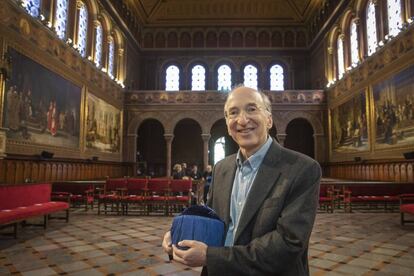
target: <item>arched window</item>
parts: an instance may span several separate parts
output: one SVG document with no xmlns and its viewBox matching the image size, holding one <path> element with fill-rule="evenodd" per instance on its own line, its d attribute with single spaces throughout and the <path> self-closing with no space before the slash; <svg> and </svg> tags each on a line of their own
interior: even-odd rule
<svg viewBox="0 0 414 276">
<path fill-rule="evenodd" d="M 254 66 L 250 64 L 249 64 L 244 67 L 244 86 L 256 89 L 258 88 L 258 75 L 257 77 L 258 72 L 257 68 Z"/>
<path fill-rule="evenodd" d="M 26 10 L 32 17 L 38 17 L 40 14 L 40 10 L 41 0 L 23 0 L 22 3 L 22 5 Z"/>
<path fill-rule="evenodd" d="M 221 160 L 224 159 L 225 155 L 225 138 L 223 137 L 221 137 L 217 139 L 214 146 L 214 164 L 215 164 Z"/>
<path fill-rule="evenodd" d="M 352 66 L 356 66 L 359 62 L 359 53 L 358 40 L 357 25 L 355 21 L 352 21 L 350 28 L 350 46 L 351 58 L 351 62 Z"/>
<path fill-rule="evenodd" d="M 109 37 L 108 54 L 108 74 L 112 79 L 114 76 L 114 62 L 115 54 L 114 56 L 115 49 L 115 45 L 114 41 L 112 37 Z"/>
<path fill-rule="evenodd" d="M 174 65 L 170 65 L 166 70 L 166 85 L 165 83 L 166 89 L 164 90 L 169 91 L 178 91 L 179 89 L 179 77 L 180 71 L 178 67 Z"/>
<path fill-rule="evenodd" d="M 56 32 L 58 37 L 63 40 L 66 36 L 66 32 L 68 13 L 68 0 L 56 0 L 55 19 L 55 21 L 54 28 Z"/>
<path fill-rule="evenodd" d="M 95 36 L 94 55 L 94 61 L 95 65 L 99 68 L 101 67 L 102 53 L 103 33 L 102 25 L 98 22 L 97 23 L 95 26 Z"/>
<path fill-rule="evenodd" d="M 79 2 L 78 7 L 79 11 L 78 18 L 78 25 L 77 44 L 77 48 L 82 57 L 86 57 L 87 34 L 88 18 L 88 11 L 86 6 L 83 2 Z"/>
<path fill-rule="evenodd" d="M 204 91 L 205 89 L 205 76 L 206 72 L 205 68 L 201 65 L 194 65 L 192 69 L 192 79 L 191 90 L 194 91 Z"/>
<path fill-rule="evenodd" d="M 284 90 L 284 71 L 282 66 L 277 64 L 275 65 L 273 65 L 270 69 L 270 90 L 274 91 L 275 90 L 280 91 Z"/>
<path fill-rule="evenodd" d="M 373 4 L 372 0 L 368 3 L 366 11 L 366 24 L 367 34 L 368 56 L 372 55 L 376 50 L 378 41 L 377 40 L 376 18 L 375 7 L 374 2 Z"/>
<path fill-rule="evenodd" d="M 403 23 L 402 18 L 402 11 L 401 0 L 387 0 L 388 21 L 388 35 L 392 36 L 396 36 L 401 31 L 402 23 Z"/>
<path fill-rule="evenodd" d="M 221 65 L 218 69 L 217 73 L 218 75 L 217 91 L 229 91 L 231 90 L 232 82 L 231 77 L 232 79 L 232 74 L 230 66 L 226 65 Z"/>
<path fill-rule="evenodd" d="M 345 70 L 344 65 L 344 58 L 343 37 L 344 36 L 340 35 L 337 40 L 337 75 L 338 79 L 342 78 L 343 75 Z"/>
</svg>

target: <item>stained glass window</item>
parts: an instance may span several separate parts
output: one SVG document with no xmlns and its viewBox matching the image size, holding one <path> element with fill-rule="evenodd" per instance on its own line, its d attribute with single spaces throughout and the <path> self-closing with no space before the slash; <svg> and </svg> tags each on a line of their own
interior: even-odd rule
<svg viewBox="0 0 414 276">
<path fill-rule="evenodd" d="M 388 25 L 389 31 L 388 29 L 388 34 L 392 36 L 396 36 L 401 31 L 400 28 L 402 27 L 402 23 L 401 0 L 389 0 L 387 1 L 388 11 Z"/>
<path fill-rule="evenodd" d="M 232 74 L 230 66 L 226 65 L 221 65 L 218 69 L 217 74 L 218 72 L 218 83 L 217 90 L 220 91 L 230 91 L 231 89 L 232 83 L 231 79 L 232 77 L 231 73 Z"/>
<path fill-rule="evenodd" d="M 258 71 L 256 67 L 250 64 L 244 67 L 244 86 L 249 87 L 255 89 L 257 89 L 258 85 L 258 78 L 257 73 Z"/>
<path fill-rule="evenodd" d="M 40 14 L 40 8 L 41 0 L 23 0 L 22 3 L 23 6 L 29 14 L 33 17 L 38 17 Z"/>
<path fill-rule="evenodd" d="M 68 12 L 68 0 L 56 0 L 55 21 L 54 28 L 57 34 L 57 35 L 60 39 L 64 39 L 66 35 L 66 31 Z"/>
<path fill-rule="evenodd" d="M 114 75 L 114 62 L 115 54 L 114 56 L 115 47 L 113 39 L 109 39 L 109 43 L 108 60 L 108 75 L 111 77 L 115 76 Z"/>
<path fill-rule="evenodd" d="M 217 139 L 214 146 L 214 164 L 215 164 L 219 161 L 223 159 L 224 159 L 225 155 L 225 138 L 223 137 L 221 137 Z"/>
<path fill-rule="evenodd" d="M 338 79 L 342 78 L 343 74 L 344 74 L 344 56 L 343 39 L 340 37 L 338 37 L 337 42 L 337 65 Z"/>
<path fill-rule="evenodd" d="M 103 31 L 102 27 L 100 23 L 98 23 L 95 28 L 95 42 L 94 61 L 95 65 L 99 68 L 101 67 L 102 53 L 102 45 L 103 35 Z"/>
<path fill-rule="evenodd" d="M 279 91 L 284 90 L 284 71 L 282 66 L 277 64 L 275 65 L 273 65 L 270 69 L 270 90 L 277 90 Z"/>
<path fill-rule="evenodd" d="M 204 91 L 205 89 L 205 76 L 206 72 L 205 68 L 201 65 L 195 65 L 192 69 L 192 86 L 191 90 L 194 91 Z"/>
<path fill-rule="evenodd" d="M 85 57 L 86 55 L 87 33 L 88 19 L 88 12 L 86 6 L 82 1 L 79 9 L 78 28 L 78 32 L 77 47 L 82 57 Z"/>
<path fill-rule="evenodd" d="M 172 65 L 168 67 L 166 71 L 166 91 L 178 91 L 179 89 L 179 77 L 180 71 L 178 67 L 174 65 Z"/>
<path fill-rule="evenodd" d="M 378 41 L 377 40 L 376 18 L 375 7 L 374 2 L 370 1 L 367 7 L 367 19 L 366 17 L 367 32 L 368 56 L 372 55 L 376 50 Z"/>
<path fill-rule="evenodd" d="M 359 63 L 359 53 L 358 40 L 357 25 L 354 21 L 351 23 L 350 30 L 350 41 L 351 59 L 351 63 L 353 67 Z"/>
</svg>

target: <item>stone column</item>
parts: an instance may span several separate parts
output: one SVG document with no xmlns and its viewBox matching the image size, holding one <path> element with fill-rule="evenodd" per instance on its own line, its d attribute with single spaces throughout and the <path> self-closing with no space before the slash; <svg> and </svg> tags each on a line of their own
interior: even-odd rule
<svg viewBox="0 0 414 276">
<path fill-rule="evenodd" d="M 314 155 L 315 153 L 314 159 L 321 163 L 325 162 L 327 155 L 326 156 L 327 149 L 325 145 L 327 144 L 325 141 L 325 137 L 323 133 L 316 133 L 313 135 L 314 141 Z"/>
<path fill-rule="evenodd" d="M 164 136 L 166 143 L 166 148 L 167 152 L 166 157 L 166 175 L 167 177 L 171 176 L 171 155 L 172 141 L 174 137 L 174 135 L 172 134 L 164 134 Z"/>
<path fill-rule="evenodd" d="M 6 157 L 6 139 L 7 141 L 6 130 L 8 129 L 2 128 L 0 128 L 0 159 L 4 159 L 2 158 Z"/>
<path fill-rule="evenodd" d="M 137 141 L 138 135 L 136 134 L 127 134 L 126 138 L 126 142 L 124 145 L 123 150 L 124 156 L 124 160 L 128 162 L 136 162 Z"/>
<path fill-rule="evenodd" d="M 201 134 L 201 135 L 203 142 L 203 171 L 205 171 L 208 164 L 208 150 L 209 142 L 211 135 L 209 134 Z"/>
<path fill-rule="evenodd" d="M 284 144 L 287 134 L 278 134 L 276 135 L 278 139 L 281 146 L 284 146 Z"/>
</svg>

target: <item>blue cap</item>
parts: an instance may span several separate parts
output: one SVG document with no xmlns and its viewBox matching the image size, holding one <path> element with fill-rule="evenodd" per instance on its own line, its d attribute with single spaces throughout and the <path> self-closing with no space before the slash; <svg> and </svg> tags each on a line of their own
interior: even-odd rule
<svg viewBox="0 0 414 276">
<path fill-rule="evenodd" d="M 179 215 L 174 218 L 171 229 L 172 243 L 177 246 L 178 242 L 185 240 L 195 240 L 203 242 L 209 246 L 220 247 L 224 245 L 224 240 L 225 236 L 224 234 L 225 224 L 217 215 L 214 210 L 206 206 L 192 206 L 187 208 Z"/>
</svg>

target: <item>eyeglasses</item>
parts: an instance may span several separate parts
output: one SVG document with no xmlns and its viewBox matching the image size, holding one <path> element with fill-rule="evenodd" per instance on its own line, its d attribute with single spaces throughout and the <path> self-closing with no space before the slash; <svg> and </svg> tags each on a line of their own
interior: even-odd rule
<svg viewBox="0 0 414 276">
<path fill-rule="evenodd" d="M 238 118 L 244 111 L 245 116 L 250 118 L 258 115 L 263 109 L 262 107 L 255 105 L 249 105 L 242 109 L 236 108 L 232 108 L 228 111 L 225 112 L 225 117 L 232 120 Z"/>
</svg>

